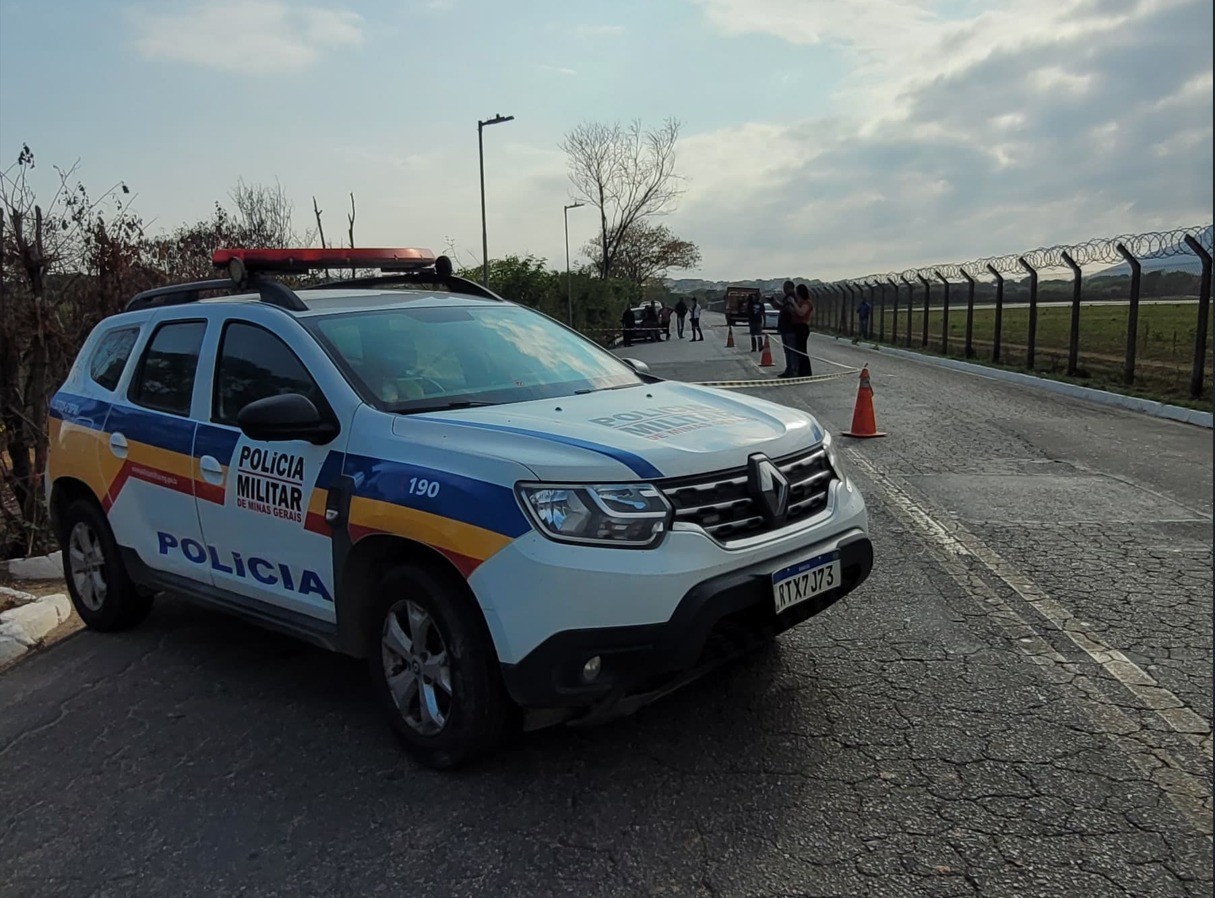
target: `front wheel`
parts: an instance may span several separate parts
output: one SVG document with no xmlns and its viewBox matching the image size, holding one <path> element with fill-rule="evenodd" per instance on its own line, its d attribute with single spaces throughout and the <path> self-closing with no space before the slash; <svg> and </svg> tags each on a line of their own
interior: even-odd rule
<svg viewBox="0 0 1215 898">
<path fill-rule="evenodd" d="M 369 661 L 374 688 L 397 734 L 408 752 L 423 765 L 438 769 L 452 769 L 494 750 L 505 736 L 513 708 L 503 686 L 496 654 L 474 598 L 421 566 L 402 563 L 380 580 Z"/>
<path fill-rule="evenodd" d="M 65 580 L 76 612 L 88 628 L 104 632 L 121 630 L 136 626 L 145 619 L 153 604 L 153 595 L 139 590 L 131 580 L 121 559 L 118 548 L 104 514 L 94 502 L 82 499 L 72 503 L 64 512 L 60 537 Z"/>
</svg>

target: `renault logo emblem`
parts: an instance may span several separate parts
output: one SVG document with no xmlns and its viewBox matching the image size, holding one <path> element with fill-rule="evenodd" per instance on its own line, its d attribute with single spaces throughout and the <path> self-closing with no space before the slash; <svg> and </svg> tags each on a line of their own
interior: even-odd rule
<svg viewBox="0 0 1215 898">
<path fill-rule="evenodd" d="M 786 478 L 772 461 L 763 455 L 751 456 L 749 463 L 749 484 L 751 493 L 766 520 L 770 523 L 780 522 L 787 515 L 789 495 L 789 486 Z"/>
</svg>

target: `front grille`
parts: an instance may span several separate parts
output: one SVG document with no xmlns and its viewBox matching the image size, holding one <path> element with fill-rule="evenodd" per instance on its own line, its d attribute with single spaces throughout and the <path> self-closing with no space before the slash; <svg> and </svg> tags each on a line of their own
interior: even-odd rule
<svg viewBox="0 0 1215 898">
<path fill-rule="evenodd" d="M 659 485 L 675 510 L 675 521 L 696 524 L 721 543 L 756 535 L 810 518 L 826 508 L 830 484 L 836 478 L 823 449 L 819 448 L 787 458 L 773 461 L 789 482 L 790 491 L 787 517 L 773 525 L 767 522 L 749 488 L 747 468 L 663 482 Z"/>
</svg>

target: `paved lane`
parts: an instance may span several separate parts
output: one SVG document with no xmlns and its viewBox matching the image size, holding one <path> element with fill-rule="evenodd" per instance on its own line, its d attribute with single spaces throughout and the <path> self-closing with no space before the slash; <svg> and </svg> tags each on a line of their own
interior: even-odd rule
<svg viewBox="0 0 1215 898">
<path fill-rule="evenodd" d="M 404 760 L 365 693 L 359 665 L 171 600 L 162 600 L 145 627 L 119 636 L 77 635 L 0 676 L 0 895 L 556 895 L 853 896 L 1210 895 L 1210 789 L 1211 509 L 1211 433 L 1025 391 L 814 338 L 814 353 L 844 366 L 870 362 L 885 439 L 852 444 L 852 469 L 870 501 L 878 565 L 862 589 L 759 655 L 621 722 L 590 730 L 554 730 L 524 737 L 491 763 L 452 777 L 421 770 Z M 632 347 L 660 373 L 692 380 L 770 376 L 707 330 L 707 342 Z M 849 422 L 857 383 L 852 376 L 802 387 L 764 388 L 764 397 L 810 407 L 837 431 Z M 1186 710 L 1200 719 L 1208 734 L 1181 733 L 1162 712 Z M 1101 663 L 1081 648 L 1086 632 L 1132 667 Z M 1038 610 L 1073 612 L 1070 637 Z M 1157 685 L 1126 684 L 1136 669 Z"/>
</svg>

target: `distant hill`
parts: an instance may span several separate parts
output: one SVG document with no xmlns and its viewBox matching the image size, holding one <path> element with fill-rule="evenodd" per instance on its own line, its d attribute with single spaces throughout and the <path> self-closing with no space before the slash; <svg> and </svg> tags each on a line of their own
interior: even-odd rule
<svg viewBox="0 0 1215 898">
<path fill-rule="evenodd" d="M 693 278 L 669 279 L 664 282 L 673 293 L 691 293 L 697 291 L 723 292 L 730 286 L 756 287 L 765 293 L 781 293 L 785 280 L 792 280 L 796 283 L 804 282 L 809 286 L 815 286 L 823 283 L 819 278 L 781 277 L 761 279 L 738 279 L 726 281 L 713 281 Z"/>
<path fill-rule="evenodd" d="M 1183 271 L 1200 275 L 1202 268 L 1201 261 L 1183 241 L 1176 246 L 1140 259 L 1142 270 L 1145 272 L 1158 270 L 1163 271 Z M 1110 276 L 1127 275 L 1131 273 L 1130 265 L 1124 261 L 1106 269 L 1096 272 L 1094 276 Z M 1212 227 L 1207 227 L 1205 242 L 1210 243 L 1212 236 Z"/>
</svg>

